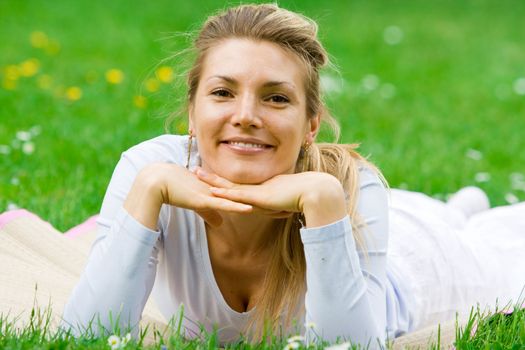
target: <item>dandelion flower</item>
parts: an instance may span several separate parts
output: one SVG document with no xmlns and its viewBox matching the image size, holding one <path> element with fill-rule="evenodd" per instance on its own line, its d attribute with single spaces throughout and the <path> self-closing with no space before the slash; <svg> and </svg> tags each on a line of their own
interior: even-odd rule
<svg viewBox="0 0 525 350">
<path fill-rule="evenodd" d="M 21 76 L 28 77 L 34 76 L 39 70 L 40 66 L 40 62 L 36 59 L 35 58 L 31 58 L 22 62 L 19 66 Z"/>
<path fill-rule="evenodd" d="M 43 90 L 48 90 L 51 88 L 52 84 L 52 77 L 46 74 L 42 74 L 44 75 L 40 75 L 37 79 L 37 85 Z"/>
<path fill-rule="evenodd" d="M 120 347 L 121 343 L 121 341 L 119 337 L 115 335 L 111 335 L 108 339 L 108 343 L 110 347 L 111 346 L 112 349 L 117 349 Z"/>
<path fill-rule="evenodd" d="M 163 83 L 168 83 L 172 82 L 174 77 L 174 73 L 172 68 L 167 66 L 160 66 L 156 71 L 156 75 L 159 81 Z"/>
<path fill-rule="evenodd" d="M 50 40 L 48 45 L 45 46 L 45 52 L 49 55 L 55 55 L 59 53 L 61 48 L 60 43 L 54 40 Z"/>
<path fill-rule="evenodd" d="M 6 79 L 9 80 L 16 80 L 19 78 L 20 74 L 20 70 L 19 66 L 15 65 L 7 65 L 4 69 L 4 74 Z"/>
<path fill-rule="evenodd" d="M 141 95 L 137 95 L 133 97 L 133 102 L 136 107 L 142 109 L 146 107 L 147 103 L 147 98 Z"/>
<path fill-rule="evenodd" d="M 117 69 L 114 68 L 107 71 L 105 75 L 107 82 L 109 82 L 111 84 L 121 84 L 124 78 L 124 74 L 121 70 Z"/>
<path fill-rule="evenodd" d="M 151 78 L 146 80 L 145 85 L 146 90 L 150 92 L 155 92 L 159 90 L 160 85 L 158 80 L 154 78 Z"/>
<path fill-rule="evenodd" d="M 15 90 L 17 86 L 17 82 L 16 80 L 4 79 L 3 79 L 2 83 L 2 87 L 6 90 Z"/>
<path fill-rule="evenodd" d="M 20 185 L 20 182 L 19 178 L 15 177 L 13 177 L 10 181 L 11 185 L 16 186 Z"/>
<path fill-rule="evenodd" d="M 79 100 L 82 96 L 82 90 L 78 87 L 74 86 L 66 89 L 65 93 L 65 97 L 69 100 L 71 101 L 75 101 Z"/>
<path fill-rule="evenodd" d="M 34 143 L 29 141 L 30 142 L 24 142 L 22 146 L 22 152 L 25 154 L 29 155 L 33 153 L 34 153 L 35 148 Z"/>
<path fill-rule="evenodd" d="M 43 48 L 47 46 L 49 42 L 48 36 L 43 32 L 41 31 L 35 31 L 30 34 L 30 42 L 33 47 L 38 48 Z"/>
<path fill-rule="evenodd" d="M 344 342 L 344 343 L 332 345 L 328 347 L 325 347 L 324 350 L 348 350 L 350 347 L 351 346 L 349 342 Z"/>
</svg>

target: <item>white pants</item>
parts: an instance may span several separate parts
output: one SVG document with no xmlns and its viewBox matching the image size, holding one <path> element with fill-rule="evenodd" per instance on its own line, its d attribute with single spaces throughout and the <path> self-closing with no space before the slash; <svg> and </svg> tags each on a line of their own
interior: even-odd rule
<svg viewBox="0 0 525 350">
<path fill-rule="evenodd" d="M 493 208 L 473 215 L 467 221 L 462 213 L 439 201 L 420 193 L 398 190 L 393 189 L 391 193 L 390 230 L 388 261 L 401 277 L 410 315 L 411 331 L 456 318 L 456 312 L 462 320 L 468 317 L 471 307 L 479 305 L 481 312 L 493 312 L 496 307 L 500 310 L 507 306 L 521 305 L 525 299 L 525 203 Z"/>
</svg>

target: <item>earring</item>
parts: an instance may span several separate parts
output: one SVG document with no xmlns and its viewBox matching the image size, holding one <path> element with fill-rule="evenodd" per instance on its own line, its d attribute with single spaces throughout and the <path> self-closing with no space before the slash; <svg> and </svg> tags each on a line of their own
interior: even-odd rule
<svg viewBox="0 0 525 350">
<path fill-rule="evenodd" d="M 309 161 L 309 152 L 310 144 L 307 142 L 306 141 L 304 145 L 301 149 L 302 157 L 302 172 L 304 172 L 308 171 Z"/>
<path fill-rule="evenodd" d="M 190 159 L 191 154 L 192 146 L 193 135 L 191 129 L 189 133 L 188 145 L 187 158 L 186 165 L 186 169 L 189 169 Z"/>
</svg>

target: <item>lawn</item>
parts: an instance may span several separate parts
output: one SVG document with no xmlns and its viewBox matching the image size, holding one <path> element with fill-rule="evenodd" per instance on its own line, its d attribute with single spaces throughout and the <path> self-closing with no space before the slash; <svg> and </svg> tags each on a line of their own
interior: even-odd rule
<svg viewBox="0 0 525 350">
<path fill-rule="evenodd" d="M 494 207 L 525 200 L 525 20 L 525 2 L 517 0 L 487 1 L 447 0 L 436 2 L 421 0 L 369 1 L 291 1 L 278 1 L 284 7 L 301 12 L 317 20 L 320 26 L 320 36 L 338 68 L 322 72 L 326 103 L 342 125 L 342 142 L 360 142 L 362 152 L 379 165 L 392 187 L 420 191 L 442 199 L 466 185 L 477 185 L 487 192 Z M 197 4 L 178 0 L 136 1 L 0 0 L 0 212 L 17 207 L 29 209 L 63 232 L 98 212 L 108 182 L 121 153 L 132 145 L 165 132 L 164 120 L 181 107 L 183 72 L 187 66 L 182 57 L 169 59 L 189 44 L 185 34 L 194 31 L 207 15 L 225 6 L 221 1 L 201 0 Z M 171 132 L 185 133 L 185 118 L 182 114 Z"/>
</svg>

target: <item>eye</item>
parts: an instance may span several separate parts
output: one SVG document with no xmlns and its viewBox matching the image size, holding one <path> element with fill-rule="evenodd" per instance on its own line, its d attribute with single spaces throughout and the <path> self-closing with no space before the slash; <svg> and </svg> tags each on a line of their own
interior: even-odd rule
<svg viewBox="0 0 525 350">
<path fill-rule="evenodd" d="M 290 100 L 286 97 L 282 95 L 271 95 L 268 99 L 268 101 L 275 103 L 281 104 L 290 102 L 288 101 Z"/>
<path fill-rule="evenodd" d="M 222 88 L 221 88 L 214 90 L 210 93 L 218 97 L 223 97 L 223 98 L 227 97 L 231 97 L 233 96 L 230 91 L 227 90 Z"/>
</svg>

